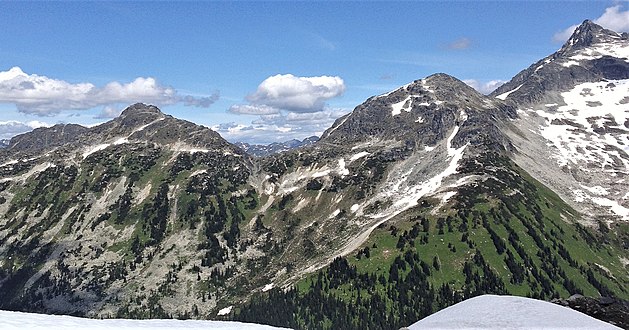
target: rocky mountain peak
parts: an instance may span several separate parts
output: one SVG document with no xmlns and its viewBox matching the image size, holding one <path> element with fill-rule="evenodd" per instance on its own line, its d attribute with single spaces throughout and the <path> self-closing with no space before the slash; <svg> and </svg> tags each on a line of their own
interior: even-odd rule
<svg viewBox="0 0 629 330">
<path fill-rule="evenodd" d="M 118 134 L 129 133 L 156 121 L 170 117 L 163 113 L 160 109 L 153 105 L 149 105 L 142 103 L 136 103 L 128 107 L 116 118 L 112 121 L 101 125 L 97 131 L 104 130 L 113 130 L 111 133 L 115 135 Z"/>
<path fill-rule="evenodd" d="M 149 105 L 142 103 L 136 103 L 126 108 L 120 115 L 117 119 L 118 120 L 128 124 L 132 124 L 138 121 L 142 122 L 163 118 L 166 116 L 160 109 L 153 105 Z"/>
<path fill-rule="evenodd" d="M 434 94 L 437 99 L 446 102 L 451 101 L 464 102 L 475 101 L 481 103 L 484 96 L 473 88 L 462 81 L 450 75 L 442 73 L 438 73 L 429 76 L 422 80 L 424 87 Z"/>
<path fill-rule="evenodd" d="M 625 33 L 621 34 L 604 28 L 586 19 L 576 30 L 560 50 L 540 60 L 518 74 L 510 81 L 502 85 L 489 95 L 503 100 L 507 99 L 521 103 L 532 104 L 538 103 L 547 104 L 557 103 L 554 99 L 543 99 L 548 91 L 553 91 L 558 93 L 566 91 L 581 83 L 603 80 L 629 79 L 629 34 Z"/>
<path fill-rule="evenodd" d="M 611 30 L 606 29 L 599 25 L 589 20 L 585 20 L 582 24 L 577 27 L 569 39 L 563 46 L 559 52 L 559 54 L 564 54 L 571 51 L 593 46 L 591 45 L 602 43 L 608 43 L 616 41 L 619 39 L 629 40 L 629 36 L 625 33 L 621 34 Z"/>
<path fill-rule="evenodd" d="M 160 109 L 153 105 L 149 105 L 142 103 L 136 103 L 131 105 L 124 110 L 123 111 L 120 116 L 125 117 L 132 116 L 140 114 L 154 114 L 163 115 L 163 114 Z"/>
</svg>

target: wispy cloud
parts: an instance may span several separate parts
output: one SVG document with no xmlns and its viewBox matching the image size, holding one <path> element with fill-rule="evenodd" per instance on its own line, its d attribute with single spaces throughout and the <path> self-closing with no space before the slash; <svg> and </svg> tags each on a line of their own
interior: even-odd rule
<svg viewBox="0 0 629 330">
<path fill-rule="evenodd" d="M 629 32 L 629 10 L 623 10 L 621 3 L 614 6 L 606 8 L 605 12 L 599 17 L 593 20 L 593 22 L 605 28 L 618 32 Z M 558 42 L 564 42 L 568 40 L 578 25 L 574 25 L 554 34 L 553 41 Z"/>
<path fill-rule="evenodd" d="M 335 43 L 327 39 L 321 35 L 316 33 L 310 33 L 310 35 L 315 44 L 319 47 L 327 50 L 332 51 L 336 50 L 337 47 Z"/>
<path fill-rule="evenodd" d="M 162 85 L 154 77 L 139 77 L 129 83 L 111 82 L 102 87 L 98 87 L 91 83 L 71 83 L 61 80 L 38 75 L 25 73 L 18 67 L 14 67 L 7 71 L 0 72 L 0 103 L 15 104 L 19 112 L 43 116 L 49 116 L 54 115 L 64 110 L 84 110 L 102 106 L 110 106 L 115 104 L 141 102 L 163 105 L 182 103 L 187 106 L 208 107 L 218 99 L 218 92 L 208 97 L 196 97 L 188 95 L 181 95 L 173 87 Z"/>
<path fill-rule="evenodd" d="M 497 88 L 505 83 L 507 81 L 501 80 L 492 80 L 484 82 L 479 81 L 475 79 L 465 79 L 467 80 L 463 80 L 463 82 L 477 90 L 479 92 L 483 94 L 488 94 L 492 92 Z"/>
<path fill-rule="evenodd" d="M 471 40 L 470 39 L 466 37 L 462 37 L 446 45 L 445 48 L 451 50 L 461 50 L 468 49 L 472 44 Z"/>
</svg>

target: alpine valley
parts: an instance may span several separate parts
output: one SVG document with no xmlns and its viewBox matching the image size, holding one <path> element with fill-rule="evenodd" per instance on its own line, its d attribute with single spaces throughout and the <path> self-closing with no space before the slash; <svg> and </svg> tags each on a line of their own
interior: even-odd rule
<svg viewBox="0 0 629 330">
<path fill-rule="evenodd" d="M 210 129 L 168 116 L 152 105 L 134 104 L 112 121 L 90 128 L 70 124 L 38 129 L 13 138 L 0 154 L 0 309 L 94 317 L 227 319 L 306 329 L 392 329 L 402 327 L 467 298 L 485 294 L 509 294 L 547 300 L 578 295 L 629 299 L 629 38 L 585 20 L 559 51 L 542 59 L 487 96 L 446 74 L 434 74 L 382 95 L 372 97 L 333 124 L 316 143 L 255 159 Z"/>
</svg>

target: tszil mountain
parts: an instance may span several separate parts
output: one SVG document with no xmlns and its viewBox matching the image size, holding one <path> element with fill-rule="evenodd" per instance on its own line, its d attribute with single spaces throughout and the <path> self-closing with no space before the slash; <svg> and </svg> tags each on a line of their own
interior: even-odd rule
<svg viewBox="0 0 629 330">
<path fill-rule="evenodd" d="M 38 129 L 12 139 L 8 148 L 0 150 L 0 309 L 111 317 L 153 318 L 157 317 L 228 318 L 297 328 L 370 329 L 404 327 L 438 310 L 468 298 L 486 293 L 519 295 L 548 300 L 572 295 L 628 297 L 628 184 L 629 78 L 627 37 L 585 21 L 561 50 L 526 69 L 490 96 L 482 95 L 452 76 L 437 73 L 368 100 L 334 123 L 315 144 L 256 159 L 209 129 L 162 114 L 156 107 L 134 104 L 112 121 L 90 129 L 70 124 Z"/>
</svg>

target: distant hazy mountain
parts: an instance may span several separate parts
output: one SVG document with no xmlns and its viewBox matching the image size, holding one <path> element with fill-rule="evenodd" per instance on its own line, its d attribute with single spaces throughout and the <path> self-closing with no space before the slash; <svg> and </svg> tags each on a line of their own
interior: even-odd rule
<svg viewBox="0 0 629 330">
<path fill-rule="evenodd" d="M 281 142 L 275 142 L 267 145 L 257 144 L 250 144 L 242 142 L 235 143 L 236 145 L 243 149 L 247 153 L 255 157 L 263 157 L 293 149 L 310 145 L 316 142 L 319 138 L 316 136 L 312 136 L 301 140 L 294 139 L 289 141 Z"/>
</svg>

